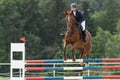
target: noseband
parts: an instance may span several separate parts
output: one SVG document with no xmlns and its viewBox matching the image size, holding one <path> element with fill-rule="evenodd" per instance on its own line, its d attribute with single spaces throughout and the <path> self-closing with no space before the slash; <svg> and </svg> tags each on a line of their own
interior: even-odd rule
<svg viewBox="0 0 120 80">
<path fill-rule="evenodd" d="M 70 32 L 72 31 L 72 25 L 70 17 L 68 15 L 67 20 L 68 18 L 67 27 L 67 31 Z"/>
</svg>

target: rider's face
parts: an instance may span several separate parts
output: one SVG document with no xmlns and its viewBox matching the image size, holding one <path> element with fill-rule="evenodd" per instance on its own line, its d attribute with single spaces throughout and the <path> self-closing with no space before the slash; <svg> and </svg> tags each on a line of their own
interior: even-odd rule
<svg viewBox="0 0 120 80">
<path fill-rule="evenodd" d="M 71 7 L 71 10 L 74 12 L 78 9 L 74 7 Z"/>
</svg>

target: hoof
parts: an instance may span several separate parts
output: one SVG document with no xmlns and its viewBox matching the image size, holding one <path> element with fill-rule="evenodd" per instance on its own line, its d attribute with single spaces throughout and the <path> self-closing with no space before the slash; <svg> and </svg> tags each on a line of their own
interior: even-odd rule
<svg viewBox="0 0 120 80">
<path fill-rule="evenodd" d="M 86 65 L 82 62 L 80 62 L 80 66 L 82 66 L 82 67 Z"/>
<path fill-rule="evenodd" d="M 67 57 L 64 57 L 64 61 L 67 61 Z"/>
<path fill-rule="evenodd" d="M 76 57 L 73 57 L 72 60 L 74 63 L 76 61 Z"/>
</svg>

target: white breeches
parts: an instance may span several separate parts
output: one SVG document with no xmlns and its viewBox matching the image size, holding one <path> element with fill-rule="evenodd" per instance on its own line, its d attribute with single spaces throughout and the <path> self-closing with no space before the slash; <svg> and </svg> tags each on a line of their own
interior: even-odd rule
<svg viewBox="0 0 120 80">
<path fill-rule="evenodd" d="M 85 30 L 85 19 L 81 24 L 83 31 Z"/>
</svg>

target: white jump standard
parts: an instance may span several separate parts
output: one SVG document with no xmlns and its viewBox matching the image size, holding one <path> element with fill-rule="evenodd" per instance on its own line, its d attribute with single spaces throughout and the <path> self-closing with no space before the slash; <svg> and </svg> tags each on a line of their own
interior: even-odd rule
<svg viewBox="0 0 120 80">
<path fill-rule="evenodd" d="M 25 80 L 25 43 L 11 43 L 11 61 L 10 74 L 10 80 Z M 22 59 L 21 60 L 17 59 L 14 58 L 14 55 L 15 53 L 22 54 L 21 57 Z M 13 70 L 19 70 L 19 76 L 15 76 L 13 72 L 15 71 Z"/>
</svg>

